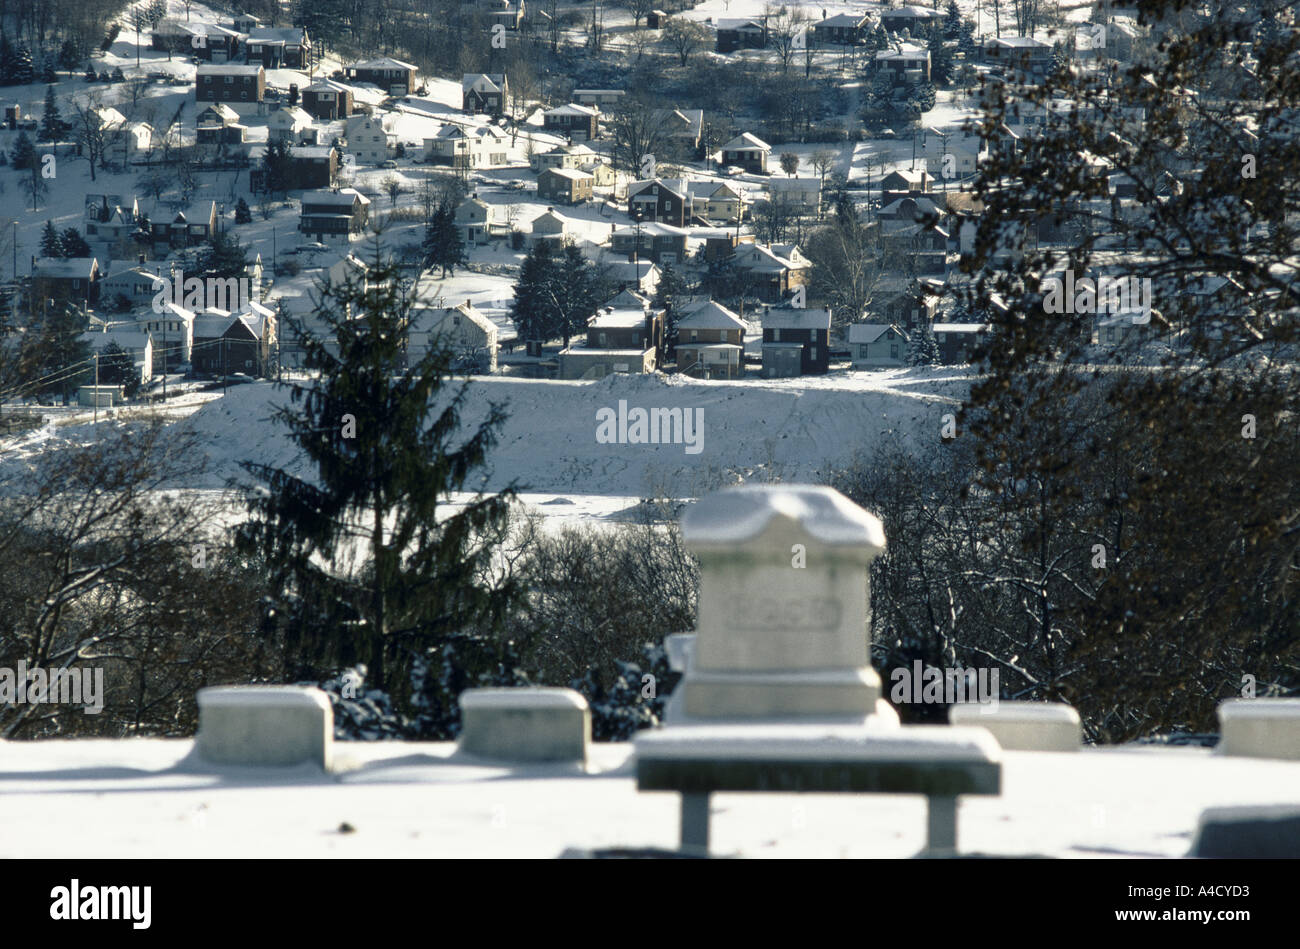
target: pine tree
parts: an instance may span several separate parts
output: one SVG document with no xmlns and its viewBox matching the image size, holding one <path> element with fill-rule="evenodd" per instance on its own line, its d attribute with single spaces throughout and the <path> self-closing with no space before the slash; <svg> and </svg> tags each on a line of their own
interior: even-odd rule
<svg viewBox="0 0 1300 949">
<path fill-rule="evenodd" d="M 961 36 L 962 19 L 961 12 L 955 0 L 949 0 L 946 9 L 946 13 L 943 24 L 943 35 L 946 40 L 957 40 Z"/>
<path fill-rule="evenodd" d="M 0 86 L 14 85 L 13 75 L 14 63 L 16 53 L 5 32 L 0 31 Z"/>
<path fill-rule="evenodd" d="M 61 235 L 62 256 L 70 258 L 79 257 L 89 257 L 94 254 L 87 242 L 78 229 L 74 227 L 68 227 Z"/>
<path fill-rule="evenodd" d="M 20 44 L 15 50 L 9 68 L 10 84 L 17 85 L 25 85 L 34 83 L 36 76 L 31 50 L 24 44 Z"/>
<path fill-rule="evenodd" d="M 200 255 L 199 265 L 207 276 L 217 278 L 244 277 L 247 264 L 247 249 L 239 240 L 236 234 L 218 231 L 211 238 Z"/>
<path fill-rule="evenodd" d="M 391 692 L 399 706 L 410 703 L 412 667 L 439 663 L 444 645 L 472 641 L 489 660 L 507 648 L 496 634 L 520 593 L 513 579 L 487 584 L 514 492 L 513 485 L 494 495 L 478 495 L 451 517 L 442 517 L 440 507 L 469 486 L 497 440 L 506 415 L 493 405 L 482 423 L 466 431 L 461 422 L 467 384 L 452 388 L 454 354 L 436 341 L 408 367 L 409 326 L 414 299 L 398 289 L 399 267 L 376 258 L 364 286 L 350 276 L 341 284 L 321 285 L 315 318 L 324 331 L 318 336 L 290 323 L 313 381 L 287 383 L 291 398 L 276 414 L 313 470 L 308 478 L 266 465 L 247 463 L 244 468 L 259 484 L 246 493 L 250 519 L 236 531 L 239 550 L 261 557 L 270 569 L 275 601 L 267 619 L 283 636 L 294 674 L 316 674 L 365 662 L 370 686 Z"/>
<path fill-rule="evenodd" d="M 47 220 L 40 239 L 40 249 L 42 257 L 51 258 L 61 258 L 66 256 L 62 240 L 52 221 Z"/>
<path fill-rule="evenodd" d="M 519 279 L 515 286 L 511 316 L 521 339 L 532 342 L 544 342 L 560 331 L 556 287 L 558 268 L 547 241 L 538 241 L 521 264 Z"/>
<path fill-rule="evenodd" d="M 100 383 L 110 385 L 122 385 L 126 398 L 133 398 L 138 392 L 141 385 L 140 373 L 136 368 L 133 357 L 115 341 L 111 341 L 100 353 L 98 371 Z"/>
<path fill-rule="evenodd" d="M 289 190 L 293 183 L 293 159 L 289 143 L 280 139 L 268 144 L 263 156 L 262 166 L 265 176 L 265 190 L 274 193 L 283 193 Z"/>
<path fill-rule="evenodd" d="M 65 130 L 65 124 L 61 118 L 58 107 L 54 88 L 51 84 L 46 91 L 42 121 L 38 135 L 38 142 L 56 142 L 61 141 Z"/>
<path fill-rule="evenodd" d="M 940 355 L 936 339 L 930 326 L 914 328 L 909 337 L 907 352 L 907 365 L 914 366 L 937 365 L 940 361 Z"/>
<path fill-rule="evenodd" d="M 652 301 L 655 308 L 665 310 L 665 347 L 670 358 L 674 354 L 677 341 L 677 325 L 680 315 L 678 311 L 680 303 L 689 293 L 689 287 L 683 275 L 670 264 L 665 263 L 661 269 L 660 278 Z"/>
<path fill-rule="evenodd" d="M 72 38 L 64 40 L 60 48 L 58 59 L 59 68 L 69 72 L 74 71 L 82 58 L 82 54 L 77 44 Z"/>
<path fill-rule="evenodd" d="M 35 148 L 25 131 L 21 131 L 12 149 L 11 158 L 12 167 L 17 170 L 32 169 L 36 163 L 36 157 Z"/>
<path fill-rule="evenodd" d="M 942 34 L 936 30 L 929 41 L 928 48 L 931 55 L 931 74 L 934 82 L 940 84 L 946 84 L 951 81 L 955 63 L 953 50 L 950 46 L 946 45 Z"/>
<path fill-rule="evenodd" d="M 237 201 L 234 212 L 234 219 L 236 224 L 246 224 L 251 223 L 252 219 L 251 211 L 245 199 L 241 196 Z"/>
<path fill-rule="evenodd" d="M 83 337 L 87 328 L 85 316 L 73 307 L 61 305 L 46 306 L 42 300 L 23 339 L 19 360 L 19 381 L 27 380 L 33 393 L 59 391 L 66 401 L 69 394 L 93 377 L 90 346 Z"/>
<path fill-rule="evenodd" d="M 426 228 L 422 249 L 424 256 L 424 266 L 428 268 L 441 267 L 443 279 L 453 272 L 456 266 L 463 266 L 466 262 L 465 246 L 454 220 L 454 211 L 449 201 L 441 201 L 435 210 L 432 218 Z"/>
<path fill-rule="evenodd" d="M 572 336 L 585 332 L 590 318 L 602 301 L 602 295 L 593 267 L 576 243 L 567 243 L 557 268 L 556 285 L 558 328 L 567 349 Z"/>
</svg>

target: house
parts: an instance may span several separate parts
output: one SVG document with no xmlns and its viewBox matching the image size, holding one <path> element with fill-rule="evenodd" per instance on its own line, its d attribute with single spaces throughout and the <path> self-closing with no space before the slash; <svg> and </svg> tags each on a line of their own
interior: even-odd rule
<svg viewBox="0 0 1300 949">
<path fill-rule="evenodd" d="M 140 265 L 119 270 L 99 280 L 99 294 L 102 307 L 112 309 L 129 310 L 151 305 L 155 296 L 165 285 L 162 277 L 144 270 Z"/>
<path fill-rule="evenodd" d="M 370 200 L 355 189 L 346 188 L 337 190 L 317 190 L 305 192 L 302 198 L 298 230 L 313 237 L 317 241 L 323 242 L 327 239 L 351 241 L 363 232 L 368 222 Z"/>
<path fill-rule="evenodd" d="M 663 109 L 652 112 L 652 121 L 661 126 L 661 135 L 668 144 L 670 152 L 674 151 L 689 158 L 701 157 L 700 150 L 703 131 L 703 109 Z"/>
<path fill-rule="evenodd" d="M 740 49 L 761 49 L 767 46 L 767 26 L 764 18 L 757 19 L 718 19 L 716 26 L 716 52 L 724 54 Z"/>
<path fill-rule="evenodd" d="M 530 164 L 533 170 L 539 172 L 547 168 L 566 168 L 577 169 L 594 162 L 598 157 L 597 153 L 585 144 L 576 143 L 554 147 L 546 152 L 534 153 L 530 158 Z"/>
<path fill-rule="evenodd" d="M 546 211 L 531 222 L 530 246 L 534 246 L 539 243 L 549 243 L 554 251 L 564 244 L 569 235 L 569 221 L 558 213 L 552 208 L 548 207 Z"/>
<path fill-rule="evenodd" d="M 348 152 L 353 155 L 357 163 L 379 164 L 393 156 L 397 140 L 395 132 L 396 116 L 386 112 L 376 112 L 369 114 L 357 114 L 347 118 L 345 126 L 345 135 Z"/>
<path fill-rule="evenodd" d="M 896 170 L 883 177 L 880 182 L 881 199 L 882 205 L 898 198 L 914 195 L 933 193 L 933 177 L 925 170 Z"/>
<path fill-rule="evenodd" d="M 469 114 L 484 114 L 499 118 L 507 108 L 508 82 L 505 74 L 483 74 L 464 74 L 462 84 L 462 112 Z"/>
<path fill-rule="evenodd" d="M 79 339 L 87 344 L 92 352 L 103 358 L 105 350 L 114 345 L 123 350 L 130 356 L 135 371 L 141 384 L 149 382 L 153 378 L 154 368 L 154 342 L 150 333 L 121 325 L 100 331 L 92 330 L 81 334 Z"/>
<path fill-rule="evenodd" d="M 820 178 L 816 177 L 799 178 L 801 177 L 777 178 L 768 179 L 767 189 L 773 202 L 800 213 L 815 214 L 820 212 L 821 189 L 822 183 Z"/>
<path fill-rule="evenodd" d="M 605 349 L 574 345 L 558 353 L 558 378 L 564 380 L 599 379 L 614 373 L 629 373 L 648 374 L 654 372 L 657 365 L 655 349 L 651 347 L 626 349 Z"/>
<path fill-rule="evenodd" d="M 636 350 L 649 348 L 658 353 L 662 353 L 664 342 L 664 326 L 665 310 L 649 307 L 617 308 L 607 306 L 600 309 L 588 322 L 586 336 L 586 345 L 588 349 Z"/>
<path fill-rule="evenodd" d="M 878 287 L 869 310 L 873 318 L 872 322 L 898 326 L 907 332 L 932 326 L 934 322 L 943 290 L 942 281 L 928 278 L 913 279 L 905 278 L 895 282 L 885 282 Z"/>
<path fill-rule="evenodd" d="M 259 63 L 266 68 L 308 69 L 312 62 L 312 45 L 305 27 L 289 27 L 271 28 L 259 26 L 249 30 L 246 46 L 247 63 Z"/>
<path fill-rule="evenodd" d="M 691 200 L 688 185 L 684 179 L 667 179 L 653 178 L 628 184 L 628 215 L 644 222 L 656 222 L 683 228 L 687 223 L 691 208 Z"/>
<path fill-rule="evenodd" d="M 69 302 L 83 308 L 98 301 L 100 271 L 97 259 L 93 257 L 73 258 L 36 258 L 32 264 L 31 294 L 33 301 L 44 301 Z"/>
<path fill-rule="evenodd" d="M 516 31 L 521 28 L 525 15 L 525 5 L 524 0 L 519 0 L 515 3 L 510 0 L 487 0 L 486 4 L 489 23 L 493 27 L 499 24 L 509 31 Z"/>
<path fill-rule="evenodd" d="M 454 214 L 454 222 L 465 245 L 485 245 L 494 237 L 501 237 L 508 228 L 504 222 L 497 221 L 497 206 L 489 204 L 472 195 L 461 202 Z"/>
<path fill-rule="evenodd" d="M 910 262 L 910 269 L 919 274 L 941 275 L 947 270 L 947 252 L 950 241 L 948 232 L 933 222 L 883 221 L 880 239 L 886 260 L 895 261 L 901 259 Z"/>
<path fill-rule="evenodd" d="M 247 127 L 238 122 L 239 114 L 223 103 L 215 103 L 198 112 L 196 116 L 196 144 L 202 146 L 238 145 L 246 141 Z"/>
<path fill-rule="evenodd" d="M 744 199 L 741 192 L 727 182 L 705 181 L 691 181 L 687 184 L 690 203 L 690 214 L 693 219 L 708 221 L 738 222 L 744 214 Z"/>
<path fill-rule="evenodd" d="M 119 244 L 132 236 L 138 228 L 141 218 L 138 201 L 134 197 L 126 201 L 119 195 L 87 194 L 84 205 L 82 229 L 87 241 L 103 241 L 112 244 Z"/>
<path fill-rule="evenodd" d="M 887 73 L 892 75 L 894 84 L 906 83 L 915 84 L 931 79 L 931 57 L 928 49 L 900 43 L 897 48 L 876 51 L 873 62 L 877 73 Z"/>
<path fill-rule="evenodd" d="M 591 106 L 606 111 L 619 105 L 626 95 L 625 90 L 603 89 L 575 89 L 572 94 L 572 101 L 580 105 Z"/>
<path fill-rule="evenodd" d="M 248 34 L 262 26 L 262 20 L 258 17 L 254 15 L 245 13 L 238 13 L 232 19 L 232 27 L 237 31 L 246 34 Z"/>
<path fill-rule="evenodd" d="M 172 250 L 206 243 L 215 231 L 217 218 L 215 201 L 200 201 L 188 208 L 177 211 L 170 221 L 165 219 L 151 220 L 151 239 L 155 256 L 164 256 Z"/>
<path fill-rule="evenodd" d="M 768 160 L 772 147 L 749 132 L 745 132 L 731 140 L 722 146 L 720 164 L 724 166 L 737 166 L 748 172 L 756 174 L 768 174 Z"/>
<path fill-rule="evenodd" d="M 686 260 L 688 231 L 682 228 L 657 222 L 649 222 L 633 226 L 614 227 L 612 238 L 612 246 L 615 253 L 626 255 L 627 259 L 649 260 L 657 264 L 680 264 Z"/>
<path fill-rule="evenodd" d="M 778 378 L 827 373 L 829 366 L 829 335 L 832 313 L 827 309 L 776 307 L 764 307 L 761 315 L 762 335 L 762 375 L 766 378 Z"/>
<path fill-rule="evenodd" d="M 277 337 L 277 324 L 274 310 L 252 301 L 244 310 L 234 315 L 211 307 L 197 315 L 194 321 L 191 363 L 195 371 L 226 375 L 237 372 L 255 376 L 267 376 L 273 369 L 272 355 Z"/>
<path fill-rule="evenodd" d="M 260 65 L 227 64 L 197 66 L 195 80 L 195 94 L 197 102 L 233 102 L 251 104 L 264 102 L 266 88 L 265 69 Z"/>
<path fill-rule="evenodd" d="M 813 26 L 814 35 L 820 44 L 859 45 L 864 41 L 867 32 L 871 27 L 872 22 L 870 17 L 860 14 L 839 14 L 824 19 Z"/>
<path fill-rule="evenodd" d="M 294 145 L 307 140 L 314 123 L 313 117 L 302 109 L 295 106 L 282 106 L 269 117 L 267 123 L 268 133 L 267 142 L 286 141 Z"/>
<path fill-rule="evenodd" d="M 237 28 L 231 29 L 213 24 L 187 23 L 165 17 L 151 31 L 150 44 L 152 49 L 172 53 L 180 53 L 216 63 L 227 62 L 242 54 L 247 35 Z"/>
<path fill-rule="evenodd" d="M 593 140 L 597 137 L 599 112 L 596 108 L 582 105 L 570 104 L 543 111 L 543 126 L 547 131 L 567 136 L 572 142 L 584 142 Z"/>
<path fill-rule="evenodd" d="M 557 168 L 543 170 L 538 176 L 537 195 L 540 200 L 546 200 L 567 204 L 574 204 L 590 200 L 593 196 L 594 176 L 586 172 L 574 169 Z"/>
<path fill-rule="evenodd" d="M 319 120 L 331 121 L 346 118 L 351 115 L 355 107 L 353 90 L 348 86 L 330 79 L 322 79 L 306 87 L 302 93 L 302 109 Z"/>
<path fill-rule="evenodd" d="M 734 255 L 737 248 L 743 244 L 753 244 L 755 239 L 752 234 L 739 234 L 735 228 L 705 228 L 694 230 L 693 236 L 704 238 L 703 261 L 708 262 L 731 259 Z"/>
<path fill-rule="evenodd" d="M 733 312 L 715 301 L 711 300 L 684 306 L 677 321 L 676 362 L 679 371 L 708 378 L 736 378 L 741 374 L 743 363 L 743 346 L 746 324 Z"/>
<path fill-rule="evenodd" d="M 339 153 L 333 146 L 300 145 L 293 148 L 290 153 L 292 158 L 291 175 L 296 189 L 332 187 L 337 176 Z"/>
<path fill-rule="evenodd" d="M 345 78 L 353 82 L 371 84 L 381 89 L 391 96 L 406 96 L 412 94 L 417 87 L 418 68 L 411 64 L 388 57 L 382 57 L 353 64 L 345 67 Z"/>
<path fill-rule="evenodd" d="M 736 269 L 746 275 L 751 288 L 761 300 L 771 303 L 779 301 L 796 288 L 806 284 L 811 270 L 811 262 L 803 256 L 798 247 L 792 244 L 782 244 L 764 245 L 756 243 L 739 245 L 733 258 Z"/>
<path fill-rule="evenodd" d="M 582 165 L 579 169 L 593 176 L 593 183 L 595 187 L 606 188 L 615 188 L 620 180 L 620 175 L 611 165 L 597 157 L 586 164 Z"/>
<path fill-rule="evenodd" d="M 848 339 L 851 363 L 854 369 L 888 368 L 905 366 L 909 339 L 908 335 L 895 324 L 854 323 L 848 327 Z"/>
<path fill-rule="evenodd" d="M 608 282 L 643 295 L 652 296 L 658 287 L 660 276 L 660 269 L 651 261 L 641 259 L 634 261 L 616 261 L 600 264 L 600 275 Z"/>
<path fill-rule="evenodd" d="M 502 167 L 510 164 L 509 137 L 499 129 L 490 125 L 470 127 L 450 123 L 443 126 L 433 138 L 424 138 L 424 156 L 426 161 L 442 164 L 447 164 L 459 169 Z"/>
<path fill-rule="evenodd" d="M 940 22 L 944 15 L 941 11 L 910 5 L 906 5 L 895 9 L 886 9 L 880 12 L 880 25 L 887 33 L 899 33 L 905 30 L 913 37 L 919 36 L 922 31 Z"/>
<path fill-rule="evenodd" d="M 465 369 L 471 365 L 480 372 L 496 373 L 499 347 L 497 326 L 467 300 L 462 304 L 450 307 L 416 307 L 412 312 L 407 355 L 408 363 L 412 364 L 423 358 L 431 346 L 439 341 L 455 353 Z"/>
<path fill-rule="evenodd" d="M 992 330 L 992 325 L 988 323 L 934 323 L 932 329 L 940 354 L 941 362 L 946 365 L 963 364 L 970 362 L 972 354 L 978 347 L 986 343 Z"/>
<path fill-rule="evenodd" d="M 139 318 L 136 324 L 139 330 L 150 335 L 153 340 L 153 371 L 159 373 L 173 370 L 183 363 L 190 362 L 192 358 L 193 330 L 196 313 L 171 301 L 167 301 Z"/>
<path fill-rule="evenodd" d="M 646 16 L 646 25 L 647 29 L 662 29 L 666 26 L 670 16 L 667 12 L 657 9 L 652 9 Z"/>
<path fill-rule="evenodd" d="M 921 150 L 924 155 L 928 172 L 945 180 L 966 178 L 974 175 L 989 152 L 988 141 L 976 130 L 956 129 L 943 133 L 931 128 L 926 130 L 921 143 Z"/>
<path fill-rule="evenodd" d="M 887 203 L 876 211 L 876 220 L 882 224 L 911 224 L 919 221 L 932 222 L 937 221 L 944 212 L 941 206 L 929 197 L 919 194 L 900 197 L 886 196 Z"/>
<path fill-rule="evenodd" d="M 982 44 L 983 61 L 991 65 L 1003 65 L 1017 70 L 1022 73 L 1041 76 L 1050 71 L 1053 60 L 1054 48 L 1052 44 L 1027 36 L 1012 36 L 986 37 Z"/>
</svg>

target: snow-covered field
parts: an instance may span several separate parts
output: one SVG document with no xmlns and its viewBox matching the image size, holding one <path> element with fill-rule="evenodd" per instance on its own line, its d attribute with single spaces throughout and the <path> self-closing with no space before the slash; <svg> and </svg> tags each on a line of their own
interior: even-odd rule
<svg viewBox="0 0 1300 949">
<path fill-rule="evenodd" d="M 348 771 L 327 776 L 319 769 L 220 769 L 183 762 L 192 747 L 189 740 L 130 739 L 114 741 L 0 742 L 0 858 L 556 857 L 569 848 L 644 847 L 677 848 L 679 804 L 677 794 L 637 792 L 629 743 L 594 745 L 586 772 L 575 766 L 505 766 L 459 755 L 451 743 L 347 743 L 334 746 Z M 958 844 L 964 852 L 1067 857 L 1175 857 L 1187 854 L 1201 810 L 1217 805 L 1294 803 L 1300 782 L 1300 762 L 1221 757 L 1205 749 L 1126 746 L 1069 753 L 1003 752 L 1002 795 L 961 799 Z M 921 797 L 867 794 L 716 794 L 712 800 L 712 852 L 747 857 L 908 857 L 922 849 L 926 807 Z M 75 833 L 50 831 L 67 825 L 69 814 L 76 814 Z M 356 832 L 338 832 L 344 821 Z"/>
</svg>

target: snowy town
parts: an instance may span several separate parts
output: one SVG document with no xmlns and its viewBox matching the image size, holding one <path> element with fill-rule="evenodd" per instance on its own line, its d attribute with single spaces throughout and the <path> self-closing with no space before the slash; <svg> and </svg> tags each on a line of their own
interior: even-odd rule
<svg viewBox="0 0 1300 949">
<path fill-rule="evenodd" d="M 1275 0 L 933 0 L 929 5 L 789 0 L 161 0 L 21 0 L 0 8 L 0 792 L 0 856 L 185 857 L 1300 857 L 1300 428 L 1300 18 Z M 63 793 L 83 802 L 96 830 L 41 846 Z M 75 920 L 81 901 L 71 880 L 50 917 Z M 1157 905 L 1152 887 L 1113 908 Z"/>
</svg>

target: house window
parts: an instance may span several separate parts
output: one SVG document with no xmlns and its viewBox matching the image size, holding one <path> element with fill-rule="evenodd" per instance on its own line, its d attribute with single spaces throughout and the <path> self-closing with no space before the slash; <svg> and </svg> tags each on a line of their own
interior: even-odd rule
<svg viewBox="0 0 1300 949">
<path fill-rule="evenodd" d="M 224 80 L 226 84 L 233 84 L 233 76 L 225 76 Z"/>
<path fill-rule="evenodd" d="M 866 345 L 859 345 L 859 358 L 864 359 L 868 358 L 869 352 L 869 347 Z"/>
<path fill-rule="evenodd" d="M 813 346 L 814 347 L 810 347 L 809 354 L 810 360 L 817 360 L 817 347 Z"/>
<path fill-rule="evenodd" d="M 896 344 L 890 344 L 890 355 L 893 360 L 899 358 L 899 346 Z"/>
<path fill-rule="evenodd" d="M 691 341 L 696 341 L 698 338 L 698 331 L 692 329 L 690 336 Z"/>
<path fill-rule="evenodd" d="M 773 342 L 780 342 L 780 329 L 774 329 L 772 339 Z"/>
</svg>

